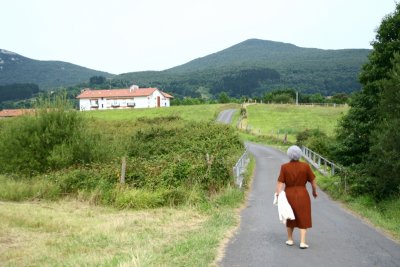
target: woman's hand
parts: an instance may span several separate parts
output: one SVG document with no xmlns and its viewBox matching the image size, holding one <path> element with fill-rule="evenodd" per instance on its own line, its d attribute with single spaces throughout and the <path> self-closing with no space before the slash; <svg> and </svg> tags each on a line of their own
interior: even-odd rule
<svg viewBox="0 0 400 267">
<path fill-rule="evenodd" d="M 318 195 L 315 189 L 314 191 L 313 189 L 312 194 L 314 198 L 317 198 Z"/>
</svg>

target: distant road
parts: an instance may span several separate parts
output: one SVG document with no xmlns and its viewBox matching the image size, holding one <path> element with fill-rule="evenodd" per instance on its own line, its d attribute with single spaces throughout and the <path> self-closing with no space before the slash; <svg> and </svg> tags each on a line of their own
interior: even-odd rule
<svg viewBox="0 0 400 267">
<path fill-rule="evenodd" d="M 256 168 L 252 187 L 249 194 L 246 206 L 241 212 L 241 223 L 237 232 L 231 239 L 226 247 L 225 254 L 219 265 L 225 267 L 245 266 L 264 267 L 274 266 L 319 267 L 367 267 L 371 266 L 388 267 L 400 267 L 400 245 L 391 240 L 363 221 L 343 209 L 340 204 L 332 200 L 320 189 L 318 199 L 312 199 L 312 208 L 313 228 L 309 229 L 307 236 L 307 243 L 311 246 L 306 250 L 299 249 L 299 232 L 297 228 L 294 233 L 295 245 L 291 247 L 285 245 L 286 237 L 286 226 L 279 222 L 277 208 L 272 205 L 274 191 L 281 164 L 288 162 L 287 156 L 280 151 L 273 148 L 247 142 L 249 152 L 255 156 L 256 162 Z M 230 124 L 233 115 L 236 110 L 224 110 L 218 117 L 217 121 Z"/>
<path fill-rule="evenodd" d="M 237 110 L 238 109 L 229 109 L 222 111 L 219 115 L 216 122 L 220 122 L 226 124 L 230 124 L 232 120 L 232 118 L 234 114 Z"/>
<path fill-rule="evenodd" d="M 297 228 L 294 235 L 295 245 L 291 247 L 285 245 L 286 237 L 286 227 L 279 222 L 277 208 L 272 205 L 274 191 L 281 164 L 289 161 L 287 156 L 282 152 L 272 148 L 248 142 L 248 149 L 256 158 L 256 167 L 253 185 L 248 198 L 248 203 L 241 213 L 241 223 L 237 233 L 229 242 L 226 248 L 225 255 L 219 265 L 224 267 L 243 266 L 298 266 L 355 267 L 372 266 L 393 267 L 400 266 L 400 245 L 391 240 L 361 220 L 343 209 L 340 204 L 329 199 L 327 195 L 319 190 L 319 196 L 315 201 L 312 197 L 312 209 L 313 227 L 308 231 L 307 242 L 310 246 L 307 250 L 299 250 L 299 232 Z"/>
</svg>

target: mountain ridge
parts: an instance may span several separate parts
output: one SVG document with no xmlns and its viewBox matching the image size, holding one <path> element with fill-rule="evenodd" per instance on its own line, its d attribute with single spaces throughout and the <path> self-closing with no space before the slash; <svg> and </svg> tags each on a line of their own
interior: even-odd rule
<svg viewBox="0 0 400 267">
<path fill-rule="evenodd" d="M 245 65 L 249 62 L 253 63 L 255 62 L 259 63 L 266 60 L 282 60 L 282 57 L 293 56 L 295 60 L 309 60 L 315 59 L 316 56 L 323 56 L 329 58 L 335 53 L 342 53 L 358 51 L 372 51 L 368 49 L 332 49 L 306 48 L 300 47 L 293 44 L 268 40 L 254 39 L 249 39 L 212 54 L 192 60 L 184 64 L 165 70 L 168 71 L 182 71 L 181 69 L 190 66 L 191 71 L 198 70 L 195 65 L 202 61 L 213 59 L 214 65 L 216 60 L 223 58 L 230 61 L 228 64 L 237 64 L 238 60 L 233 58 L 232 54 L 237 54 L 235 55 L 246 53 L 246 59 L 240 59 L 241 64 Z M 274 67 L 277 65 L 272 62 L 268 62 Z M 201 64 L 208 65 L 203 62 Z"/>
<path fill-rule="evenodd" d="M 66 86 L 72 86 L 83 82 L 87 82 L 92 76 L 99 76 L 112 77 L 115 75 L 105 72 L 94 70 L 74 64 L 62 61 L 52 60 L 37 60 L 26 57 L 14 52 L 4 49 L 0 49 L 0 85 L 4 85 L 16 83 L 33 83 L 38 85 L 43 90 L 48 90 Z"/>
<path fill-rule="evenodd" d="M 0 85 L 15 83 L 31 83 L 38 84 L 42 90 L 56 89 L 62 87 L 74 86 L 88 81 L 93 76 L 102 76 L 113 79 L 114 84 L 136 84 L 142 87 L 158 87 L 179 97 L 189 96 L 194 97 L 210 96 L 225 92 L 234 97 L 261 95 L 271 90 L 288 88 L 307 93 L 320 93 L 324 95 L 330 95 L 343 92 L 348 93 L 359 90 L 361 86 L 358 81 L 358 75 L 363 64 L 367 61 L 370 49 L 335 49 L 304 48 L 288 43 L 257 39 L 253 38 L 244 41 L 214 53 L 194 59 L 183 64 L 161 71 L 148 71 L 132 72 L 115 75 L 105 72 L 97 71 L 62 61 L 41 61 L 28 58 L 4 49 L 0 49 Z"/>
<path fill-rule="evenodd" d="M 335 49 L 304 48 L 288 43 L 257 39 L 249 39 L 212 54 L 192 60 L 184 64 L 157 72 L 137 72 L 121 74 L 115 78 L 129 80 L 142 86 L 160 86 L 165 90 L 178 95 L 198 97 L 200 92 L 207 91 L 214 95 L 223 91 L 237 97 L 242 93 L 249 96 L 259 95 L 275 89 L 289 88 L 308 93 L 321 93 L 325 95 L 330 95 L 343 92 L 348 93 L 359 90 L 361 86 L 358 81 L 358 74 L 372 49 Z M 257 71 L 260 75 L 251 75 L 251 70 Z M 262 72 L 272 74 L 262 76 Z M 249 79 L 248 84 L 243 79 Z M 236 86 L 235 82 L 241 85 Z"/>
</svg>

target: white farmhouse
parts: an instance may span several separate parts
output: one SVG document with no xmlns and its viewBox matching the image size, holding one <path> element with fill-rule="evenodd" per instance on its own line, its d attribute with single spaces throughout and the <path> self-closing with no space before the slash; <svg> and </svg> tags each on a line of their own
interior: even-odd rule
<svg viewBox="0 0 400 267">
<path fill-rule="evenodd" d="M 125 89 L 96 90 L 92 89 L 84 89 L 77 97 L 79 100 L 79 106 L 81 111 L 93 110 L 114 109 L 144 108 L 169 107 L 172 96 L 163 92 L 156 88 L 140 88 L 137 86 L 132 86 L 131 88 Z"/>
</svg>

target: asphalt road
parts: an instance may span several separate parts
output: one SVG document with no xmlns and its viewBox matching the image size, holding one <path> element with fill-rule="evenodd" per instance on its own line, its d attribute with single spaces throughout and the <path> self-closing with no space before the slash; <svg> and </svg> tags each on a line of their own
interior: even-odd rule
<svg viewBox="0 0 400 267">
<path fill-rule="evenodd" d="M 281 164 L 287 162 L 288 158 L 281 152 L 275 149 L 251 143 L 247 143 L 249 150 L 256 158 L 256 168 L 253 183 L 246 206 L 241 212 L 241 223 L 237 232 L 227 245 L 224 256 L 219 264 L 226 267 L 241 266 L 336 266 L 345 267 L 380 266 L 385 267 L 400 266 L 400 245 L 389 239 L 360 219 L 347 212 L 336 202 L 329 199 L 327 195 L 319 190 L 319 196 L 315 201 L 312 197 L 312 208 L 313 228 L 309 229 L 307 236 L 308 249 L 304 250 L 299 249 L 299 232 L 296 228 L 294 234 L 295 245 L 291 247 L 285 245 L 286 237 L 286 227 L 279 221 L 277 208 L 272 205 L 274 191 Z M 229 116 L 228 110 L 224 116 Z"/>
<path fill-rule="evenodd" d="M 228 109 L 221 112 L 220 113 L 217 119 L 217 123 L 218 122 L 226 124 L 230 124 L 232 120 L 232 118 L 234 114 L 237 110 L 238 109 Z"/>
</svg>

